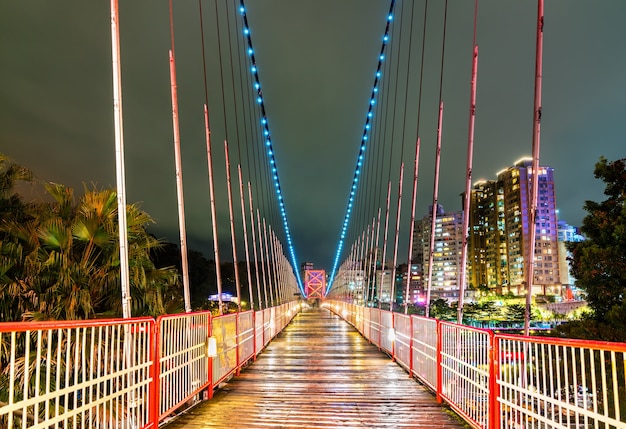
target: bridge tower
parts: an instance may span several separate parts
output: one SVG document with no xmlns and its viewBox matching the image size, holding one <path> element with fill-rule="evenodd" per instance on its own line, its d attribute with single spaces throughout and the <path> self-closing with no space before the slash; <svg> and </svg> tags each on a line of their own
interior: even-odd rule
<svg viewBox="0 0 626 429">
<path fill-rule="evenodd" d="M 313 299 L 317 298 L 320 299 L 324 298 L 325 294 L 326 284 L 326 279 L 325 270 L 314 270 L 305 270 L 305 291 L 307 299 Z"/>
</svg>

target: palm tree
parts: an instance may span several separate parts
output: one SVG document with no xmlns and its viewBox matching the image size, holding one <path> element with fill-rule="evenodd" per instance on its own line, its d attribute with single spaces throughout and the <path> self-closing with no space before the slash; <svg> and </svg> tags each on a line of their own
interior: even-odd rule
<svg viewBox="0 0 626 429">
<path fill-rule="evenodd" d="M 41 223 L 38 228 L 41 247 L 39 253 L 40 261 L 49 281 L 43 293 L 39 312 L 57 319 L 89 318 L 100 314 L 117 316 L 121 314 L 121 300 L 119 280 L 119 256 L 116 193 L 112 190 L 87 190 L 77 205 L 73 206 L 73 191 L 61 185 L 47 185 L 48 192 L 56 200 L 49 208 L 55 215 Z M 149 215 L 142 211 L 136 205 L 128 204 L 127 212 L 130 282 L 134 315 L 156 315 L 164 313 L 163 292 L 177 283 L 177 271 L 172 268 L 156 269 L 149 256 L 151 251 L 160 245 L 159 241 L 146 232 L 145 226 L 153 222 Z"/>
<path fill-rule="evenodd" d="M 29 205 L 23 202 L 22 198 L 15 191 L 15 185 L 19 182 L 29 182 L 33 181 L 33 175 L 29 170 L 14 163 L 7 157 L 0 153 L 0 320 L 16 320 L 18 315 L 22 313 L 28 297 L 28 288 L 25 282 L 21 281 L 23 264 L 28 254 L 19 241 L 14 239 L 13 234 L 6 232 L 16 226 L 18 227 L 29 219 Z"/>
<path fill-rule="evenodd" d="M 52 201 L 24 204 L 18 195 L 12 193 L 16 180 L 33 180 L 28 171 L 9 162 L 6 157 L 0 155 L 0 282 L 0 315 L 3 320 L 16 320 L 77 319 L 121 315 L 120 272 L 116 192 L 112 190 L 85 189 L 82 197 L 75 203 L 74 190 L 63 185 L 51 183 L 42 184 Z M 170 291 L 178 287 L 178 273 L 174 267 L 156 268 L 149 255 L 162 244 L 145 230 L 154 221 L 135 204 L 127 204 L 128 244 L 131 294 L 134 315 L 159 315 L 165 312 L 164 294 L 178 296 Z"/>
</svg>

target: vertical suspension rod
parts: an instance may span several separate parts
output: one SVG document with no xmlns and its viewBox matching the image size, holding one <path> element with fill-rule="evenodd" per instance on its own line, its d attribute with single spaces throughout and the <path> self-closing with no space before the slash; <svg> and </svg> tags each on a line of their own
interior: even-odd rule
<svg viewBox="0 0 626 429">
<path fill-rule="evenodd" d="M 460 325 L 463 319 L 463 313 L 464 295 L 466 287 L 467 277 L 466 270 L 467 272 L 468 247 L 469 229 L 472 172 L 475 116 L 476 100 L 476 87 L 478 56 L 478 46 L 474 44 L 471 83 L 470 108 L 469 119 L 466 176 L 465 189 L 463 203 L 463 213 L 462 232 L 463 236 L 462 243 L 462 248 L 461 263 L 459 279 L 459 295 L 457 320 Z"/>
<path fill-rule="evenodd" d="M 272 277 L 272 270 L 270 264 L 270 250 L 268 242 L 267 231 L 267 225 L 266 220 L 267 219 L 263 218 L 263 235 L 265 254 L 266 267 L 267 271 L 267 276 L 269 284 L 269 288 L 271 307 L 276 305 L 274 296 L 273 292 Z"/>
<path fill-rule="evenodd" d="M 215 198 L 215 190 L 213 172 L 212 155 L 209 124 L 208 108 L 206 104 L 204 106 L 205 131 L 205 135 L 207 155 L 208 177 L 209 183 L 210 203 L 213 239 L 214 255 L 218 296 L 219 315 L 223 314 L 222 305 L 222 282 L 220 261 L 219 252 L 219 245 L 217 227 L 217 220 Z"/>
<path fill-rule="evenodd" d="M 398 244 L 399 236 L 400 224 L 401 212 L 402 194 L 403 180 L 404 162 L 401 162 L 399 183 L 399 187 L 397 209 L 396 218 L 395 235 L 394 244 L 393 263 L 391 283 L 390 311 L 393 311 L 393 307 L 395 300 L 395 283 Z"/>
<path fill-rule="evenodd" d="M 391 183 L 389 180 L 388 185 L 388 189 L 386 202 L 386 206 L 385 225 L 384 229 L 383 250 L 381 262 L 381 283 L 379 291 L 379 308 L 381 308 L 382 302 L 381 304 L 382 291 L 384 284 L 384 278 L 386 263 L 386 255 L 387 245 L 388 231 L 389 217 L 390 205 L 391 187 Z"/>
<path fill-rule="evenodd" d="M 259 251 L 261 259 L 263 286 L 265 304 L 265 308 L 269 308 L 267 307 L 272 305 L 268 300 L 267 287 L 267 279 L 265 265 L 265 253 L 263 245 L 263 238 L 261 226 L 261 221 L 260 212 L 257 207 L 257 223 L 259 242 Z"/>
<path fill-rule="evenodd" d="M 132 316 L 130 300 L 129 268 L 128 253 L 128 238 L 127 233 L 125 177 L 124 158 L 123 125 L 122 102 L 121 73 L 119 31 L 119 25 L 118 21 L 119 13 L 118 0 L 111 0 L 111 35 L 112 57 L 113 91 L 113 103 L 115 138 L 116 172 L 119 239 L 121 298 L 123 317 L 128 319 Z"/>
<path fill-rule="evenodd" d="M 182 173 L 182 167 L 178 113 L 177 84 L 176 75 L 175 60 L 172 49 L 169 52 L 170 74 L 173 129 L 175 156 L 177 200 L 181 254 L 181 261 L 183 284 L 185 312 L 191 312 L 191 307 L 189 285 L 188 262 L 187 253 L 184 200 Z"/>
<path fill-rule="evenodd" d="M 257 247 L 256 233 L 255 228 L 255 221 L 253 206 L 253 201 L 252 194 L 251 183 L 249 180 L 247 184 L 248 189 L 249 205 L 250 217 L 251 229 L 253 244 L 253 251 L 255 270 L 255 277 L 257 289 L 257 294 L 259 310 L 263 309 L 262 303 L 260 283 L 258 258 Z"/>
<path fill-rule="evenodd" d="M 434 247 L 436 223 L 438 200 L 439 176 L 441 145 L 442 124 L 443 118 L 443 110 L 444 102 L 440 101 L 438 120 L 436 156 L 435 165 L 435 172 L 433 194 L 433 202 L 431 214 L 430 247 L 429 245 L 429 260 L 427 284 L 427 289 L 425 307 L 425 316 L 429 318 L 430 306 L 430 300 L 432 284 L 433 263 L 434 257 Z"/>
<path fill-rule="evenodd" d="M 242 164 L 238 164 L 238 176 L 240 196 L 240 200 L 242 220 L 242 224 L 244 240 L 244 244 L 246 259 L 246 269 L 248 285 L 248 289 L 250 305 L 250 310 L 254 310 L 254 301 L 252 281 L 250 258 L 249 248 L 249 244 L 247 232 L 247 223 L 245 205 L 245 197 L 242 174 L 241 165 Z"/>
<path fill-rule="evenodd" d="M 534 270 L 536 230 L 536 218 L 537 212 L 539 164 L 540 146 L 540 131 L 542 107 L 541 108 L 542 86 L 542 65 L 543 43 L 544 7 L 544 0 L 538 0 L 536 44 L 535 82 L 534 101 L 534 110 L 532 152 L 532 173 L 531 202 L 529 206 L 529 239 L 526 276 L 526 302 L 525 315 L 524 334 L 529 335 L 530 326 L 532 294 L 534 275 Z"/>
<path fill-rule="evenodd" d="M 418 181 L 419 156 L 420 148 L 420 139 L 418 136 L 416 143 L 416 147 L 414 165 L 413 189 L 412 193 L 411 216 L 408 252 L 408 260 L 407 276 L 405 296 L 404 314 L 408 314 L 408 303 L 410 299 L 410 283 L 412 259 L 413 257 L 412 253 L 415 225 L 415 219 L 416 201 Z"/>
<path fill-rule="evenodd" d="M 239 313 L 241 310 L 241 286 L 239 272 L 236 241 L 236 234 L 234 220 L 234 214 L 232 192 L 232 188 L 230 168 L 230 163 L 228 145 L 226 139 L 224 142 L 225 160 L 227 184 L 227 188 L 229 212 L 229 217 L 231 236 L 233 264 L 235 278 L 237 298 L 238 298 L 237 307 Z"/>
</svg>

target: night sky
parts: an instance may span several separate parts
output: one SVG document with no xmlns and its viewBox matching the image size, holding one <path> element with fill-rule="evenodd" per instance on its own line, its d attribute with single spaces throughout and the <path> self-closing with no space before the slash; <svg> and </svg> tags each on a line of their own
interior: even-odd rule
<svg viewBox="0 0 626 429">
<path fill-rule="evenodd" d="M 285 204 L 298 262 L 311 261 L 319 268 L 331 269 L 349 195 L 389 3 L 381 0 L 247 0 L 247 11 Z M 108 1 L 60 0 L 0 1 L 0 151 L 34 171 L 39 178 L 72 186 L 80 193 L 84 184 L 115 187 L 110 26 L 110 10 Z M 603 200 L 603 185 L 593 177 L 594 165 L 602 155 L 610 160 L 626 156 L 626 25 L 625 0 L 547 0 L 545 7 L 541 164 L 554 167 L 560 218 L 575 226 L 582 222 L 584 200 Z M 137 203 L 157 221 L 149 230 L 170 242 L 179 242 L 168 60 L 170 43 L 168 1 L 120 0 L 120 15 L 127 202 Z M 536 2 L 527 0 L 480 0 L 477 39 L 480 50 L 473 179 L 494 179 L 498 171 L 531 154 L 536 16 Z M 202 105 L 204 101 L 198 1 L 175 0 L 174 8 L 183 172 L 189 247 L 213 257 Z M 448 210 L 460 210 L 464 186 L 474 1 L 449 0 L 443 88 L 445 106 L 439 202 Z M 437 120 L 443 1 L 430 1 L 420 124 L 421 149 L 416 217 L 424 217 L 431 203 Z M 232 162 L 245 155 L 238 153 L 232 115 L 222 105 L 214 1 L 203 2 L 214 161 L 218 178 L 219 234 L 224 259 L 231 259 L 225 192 L 223 143 L 228 129 Z M 416 1 L 410 74 L 406 112 L 399 112 L 397 135 L 405 135 L 405 210 L 410 204 L 412 165 L 416 127 L 423 1 Z M 406 232 L 400 242 L 399 261 L 406 261 Z M 411 6 L 404 4 L 404 28 L 408 28 Z M 218 14 L 224 15 L 226 2 L 219 2 Z M 228 30 L 224 18 L 219 23 L 223 35 Z M 407 215 L 403 216 L 402 231 L 408 231 Z M 403 3 L 397 2 L 396 25 Z M 234 50 L 242 40 L 232 40 Z M 250 175 L 244 161 L 244 177 Z M 228 39 L 222 35 L 223 50 Z"/>
</svg>

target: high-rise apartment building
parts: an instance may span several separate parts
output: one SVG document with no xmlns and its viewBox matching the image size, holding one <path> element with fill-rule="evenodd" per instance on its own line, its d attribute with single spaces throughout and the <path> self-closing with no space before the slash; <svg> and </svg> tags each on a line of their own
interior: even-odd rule
<svg viewBox="0 0 626 429">
<path fill-rule="evenodd" d="M 470 274 L 471 284 L 476 287 L 486 287 L 499 293 L 523 294 L 526 289 L 525 283 L 530 235 L 529 224 L 529 208 L 531 201 L 532 159 L 522 159 L 510 167 L 498 172 L 496 181 L 478 182 L 472 190 L 469 251 Z M 539 167 L 537 208 L 535 228 L 536 234 L 535 238 L 534 294 L 562 294 L 561 287 L 557 238 L 557 216 L 553 169 L 549 167 Z"/>
<path fill-rule="evenodd" d="M 499 172 L 496 179 L 477 182 L 471 189 L 468 240 L 467 278 L 466 289 L 477 289 L 502 294 L 511 293 L 522 296 L 526 290 L 526 273 L 530 235 L 529 224 L 530 189 L 533 174 L 532 159 L 522 159 L 510 167 Z M 558 227 L 553 168 L 540 166 L 538 181 L 533 291 L 533 295 L 563 295 L 562 282 L 557 235 Z M 431 284 L 431 298 L 444 298 L 450 301 L 458 301 L 463 233 L 462 228 L 462 212 L 445 212 L 440 205 L 437 210 Z M 421 294 L 410 293 L 412 301 L 421 300 L 428 285 L 428 271 L 431 219 L 430 214 L 415 223 L 412 257 L 412 272 L 421 284 L 416 288 Z"/>
<path fill-rule="evenodd" d="M 572 298 L 578 293 L 575 286 L 575 278 L 570 274 L 569 264 L 567 259 L 570 255 L 566 247 L 566 243 L 571 242 L 579 242 L 584 240 L 584 238 L 577 228 L 568 224 L 564 221 L 560 220 L 558 223 L 558 233 L 559 259 L 560 282 L 566 289 L 565 297 Z"/>
<path fill-rule="evenodd" d="M 474 288 L 494 290 L 498 293 L 502 293 L 501 287 L 507 277 L 507 262 L 504 201 L 504 191 L 497 181 L 480 181 L 475 184 L 471 191 L 468 250 L 468 260 L 469 286 Z"/>
<path fill-rule="evenodd" d="M 430 293 L 431 299 L 442 298 L 451 302 L 459 299 L 459 277 L 461 260 L 462 238 L 462 212 L 444 212 L 443 207 L 438 205 L 436 213 L 433 256 L 433 266 L 430 284 Z M 423 267 L 422 296 L 418 297 L 414 296 L 413 300 L 423 300 L 428 284 L 428 279 L 430 252 L 430 235 L 432 220 L 431 210 L 428 215 L 416 222 L 414 242 L 421 243 L 417 247 L 422 249 L 416 251 L 413 256 L 414 263 Z M 420 276 L 419 272 L 414 275 Z"/>
</svg>

